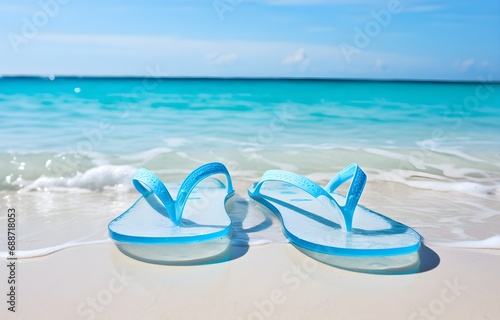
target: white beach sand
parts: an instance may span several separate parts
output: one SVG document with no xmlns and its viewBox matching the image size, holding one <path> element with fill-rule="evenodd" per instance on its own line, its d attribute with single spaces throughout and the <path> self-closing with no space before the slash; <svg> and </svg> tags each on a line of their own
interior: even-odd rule
<svg viewBox="0 0 500 320">
<path fill-rule="evenodd" d="M 14 206 L 21 212 L 19 248 L 28 251 L 66 243 L 90 233 L 85 240 L 102 242 L 71 247 L 43 256 L 19 259 L 17 263 L 17 313 L 7 311 L 7 259 L 1 258 L 0 278 L 4 301 L 0 310 L 0 319 L 242 319 L 246 320 L 275 319 L 500 319 L 500 276 L 500 249 L 449 248 L 428 242 L 421 252 L 421 273 L 406 275 L 374 275 L 342 270 L 311 259 L 286 242 L 275 218 L 269 228 L 260 232 L 257 237 L 270 239 L 266 244 L 236 248 L 232 260 L 216 264 L 192 266 L 170 266 L 149 264 L 129 258 L 120 252 L 108 238 L 106 232 L 106 223 L 125 209 L 139 196 L 135 193 L 83 193 L 68 197 L 67 193 L 11 193 L 6 198 L 6 205 Z M 417 229 L 425 238 L 436 241 L 448 239 L 445 244 L 458 244 L 454 226 L 465 220 L 465 214 L 456 209 L 461 200 L 493 207 L 497 199 L 480 200 L 453 193 L 423 191 L 418 195 L 407 191 L 402 187 L 392 188 L 374 183 L 369 185 L 361 203 Z M 237 201 L 232 213 L 233 229 L 247 228 L 260 223 L 264 215 L 248 202 L 245 192 L 248 181 L 236 181 Z M 464 225 L 464 231 L 482 240 L 497 233 L 498 214 L 476 224 Z M 412 215 L 417 206 L 431 208 L 436 202 L 436 213 L 421 211 Z M 39 203 L 51 208 L 41 212 L 35 201 L 40 196 Z M 448 202 L 439 201 L 447 195 Z M 234 219 L 234 214 L 245 221 Z M 68 213 L 75 218 L 69 221 Z"/>
<path fill-rule="evenodd" d="M 7 312 L 5 302 L 1 312 L 1 319 L 498 319 L 500 315 L 500 278 L 497 274 L 500 263 L 500 250 L 491 250 L 432 248 L 440 257 L 440 264 L 432 270 L 412 275 L 376 275 L 356 273 L 331 267 L 310 259 L 288 244 L 275 244 L 253 247 L 244 255 L 232 261 L 209 265 L 184 267 L 153 265 L 134 260 L 122 254 L 111 243 L 67 249 L 45 257 L 34 258 L 19 262 L 18 308 L 16 313 Z M 0 269 L 0 279 L 6 279 L 6 267 Z"/>
</svg>

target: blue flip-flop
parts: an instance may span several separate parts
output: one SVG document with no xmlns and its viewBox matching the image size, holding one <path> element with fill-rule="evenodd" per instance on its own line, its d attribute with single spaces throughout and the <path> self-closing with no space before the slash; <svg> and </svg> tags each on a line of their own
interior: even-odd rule
<svg viewBox="0 0 500 320">
<path fill-rule="evenodd" d="M 249 196 L 266 207 L 282 221 L 284 235 L 300 250 L 324 262 L 347 269 L 371 272 L 399 271 L 404 272 L 412 272 L 419 268 L 418 251 L 421 244 L 421 237 L 416 231 L 398 222 L 358 205 L 359 200 L 366 182 L 366 175 L 357 164 L 351 164 L 340 172 L 323 188 L 312 181 L 298 174 L 279 170 L 270 170 L 264 173 L 261 180 L 248 189 Z M 337 188 L 352 179 L 347 198 L 334 192 Z"/>
<path fill-rule="evenodd" d="M 234 193 L 231 178 L 225 166 L 220 163 L 209 163 L 196 169 L 186 178 L 182 184 L 169 184 L 169 190 L 165 185 L 156 175 L 141 167 L 133 178 L 133 183 L 138 192 L 143 195 L 130 208 L 109 223 L 108 227 L 109 235 L 121 251 L 130 256 L 137 259 L 150 262 L 172 264 L 196 263 L 224 256 L 229 250 L 229 237 L 231 229 L 231 221 L 226 212 L 225 206 L 226 202 Z M 227 180 L 227 188 L 220 180 L 208 177 L 221 173 Z"/>
</svg>

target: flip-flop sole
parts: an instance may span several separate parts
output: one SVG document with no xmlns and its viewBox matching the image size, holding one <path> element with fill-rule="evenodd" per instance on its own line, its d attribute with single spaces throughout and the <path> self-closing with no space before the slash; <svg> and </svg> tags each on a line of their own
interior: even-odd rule
<svg viewBox="0 0 500 320">
<path fill-rule="evenodd" d="M 185 244 L 155 244 L 145 245 L 115 241 L 116 245 L 121 252 L 130 257 L 140 261 L 157 264 L 176 265 L 195 265 L 216 263 L 226 261 L 230 259 L 232 247 L 229 236 L 225 236 L 218 239 L 196 243 L 196 242 Z"/>
<path fill-rule="evenodd" d="M 397 256 L 415 253 L 420 247 L 420 237 L 416 231 L 398 222 L 360 206 L 355 207 L 352 232 L 346 232 L 340 226 L 339 217 L 334 216 L 315 198 L 308 193 L 288 183 L 270 181 L 261 187 L 260 194 L 255 194 L 252 186 L 248 191 L 250 196 L 273 212 L 282 221 L 284 233 L 293 244 L 308 250 L 321 254 L 351 257 L 378 257 Z M 345 198 L 340 195 L 333 193 L 331 195 L 340 203 L 345 202 Z"/>
<path fill-rule="evenodd" d="M 200 186 L 196 187 L 191 194 L 186 204 L 180 225 L 176 227 L 169 218 L 165 208 L 153 193 L 139 199 L 129 209 L 109 223 L 108 228 L 110 237 L 122 252 L 136 259 L 156 263 L 175 264 L 191 262 L 196 263 L 202 260 L 212 258 L 216 259 L 227 252 L 230 246 L 229 238 L 231 230 L 231 221 L 226 212 L 225 206 L 226 202 L 233 194 L 228 195 L 225 187 L 215 186 L 207 186 L 206 181 Z M 168 187 L 174 195 L 177 191 L 175 185 Z"/>
</svg>

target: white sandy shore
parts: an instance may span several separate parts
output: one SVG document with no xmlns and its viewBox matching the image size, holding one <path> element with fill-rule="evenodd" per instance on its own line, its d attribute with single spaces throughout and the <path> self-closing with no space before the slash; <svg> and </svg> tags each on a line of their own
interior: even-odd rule
<svg viewBox="0 0 500 320">
<path fill-rule="evenodd" d="M 498 272 L 500 265 L 500 250 L 457 249 L 434 247 L 430 248 L 441 258 L 438 266 L 425 272 L 411 275 L 372 275 L 341 270 L 312 260 L 288 244 L 276 243 L 251 248 L 244 255 L 228 262 L 198 266 L 165 266 L 148 264 L 129 258 L 121 253 L 111 244 L 92 245 L 68 249 L 43 257 L 20 260 L 17 268 L 18 275 L 17 310 L 15 314 L 8 311 L 5 301 L 0 312 L 2 319 L 249 319 L 481 319 L 500 319 L 500 278 Z M 7 279 L 7 268 L 1 267 L 0 279 Z M 4 282 L 2 292 L 6 291 Z"/>
<path fill-rule="evenodd" d="M 445 195 L 434 192 L 413 193 L 401 187 L 392 189 L 370 183 L 363 204 L 417 229 L 429 242 L 430 249 L 423 250 L 422 267 L 426 272 L 409 275 L 373 275 L 341 270 L 310 259 L 284 240 L 279 223 L 273 222 L 268 228 L 253 234 L 242 232 L 241 228 L 251 228 L 263 221 L 265 214 L 253 207 L 246 199 L 247 181 L 234 181 L 239 197 L 231 211 L 233 227 L 242 236 L 271 240 L 268 244 L 250 247 L 230 261 L 211 265 L 189 266 L 170 266 L 154 265 L 134 260 L 122 254 L 111 242 L 65 249 L 42 257 L 19 259 L 17 267 L 17 310 L 15 314 L 7 311 L 7 261 L 0 258 L 0 288 L 4 295 L 0 315 L 0 319 L 232 319 L 238 320 L 308 319 L 500 319 L 500 276 L 500 250 L 451 248 L 432 246 L 436 241 L 457 245 L 454 223 L 467 228 L 467 234 L 477 235 L 478 240 L 496 235 L 499 215 L 493 215 L 478 223 L 464 223 L 466 214 L 454 207 L 464 208 L 459 200 L 462 194 L 446 194 L 448 200 L 439 202 Z M 28 251 L 62 244 L 87 235 L 84 242 L 108 239 L 105 226 L 114 217 L 130 205 L 138 196 L 134 193 L 103 193 L 82 193 L 72 198 L 63 193 L 41 193 L 7 194 L 4 198 L 21 213 L 19 223 L 23 238 L 19 238 L 19 248 Z M 497 205 L 495 199 L 488 199 L 478 203 L 488 208 Z M 40 207 L 46 208 L 46 215 L 39 215 Z M 414 212 L 423 207 L 434 210 Z M 479 200 L 470 198 L 466 200 L 474 204 Z"/>
</svg>

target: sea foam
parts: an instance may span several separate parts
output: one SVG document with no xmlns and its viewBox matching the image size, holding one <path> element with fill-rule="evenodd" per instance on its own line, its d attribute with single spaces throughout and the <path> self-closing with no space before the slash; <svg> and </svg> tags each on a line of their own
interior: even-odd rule
<svg viewBox="0 0 500 320">
<path fill-rule="evenodd" d="M 496 235 L 482 240 L 459 241 L 449 242 L 430 242 L 427 244 L 432 245 L 445 247 L 464 248 L 490 249 L 500 249 L 500 235 Z"/>
<path fill-rule="evenodd" d="M 136 171 L 138 169 L 127 165 L 121 166 L 105 165 L 90 169 L 83 173 L 78 173 L 72 177 L 49 177 L 43 176 L 28 184 L 22 189 L 26 191 L 41 190 L 58 191 L 78 189 L 90 190 L 95 191 L 102 190 L 108 187 L 117 187 L 125 190 L 132 189 L 131 179 Z"/>
</svg>

